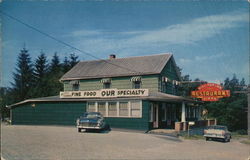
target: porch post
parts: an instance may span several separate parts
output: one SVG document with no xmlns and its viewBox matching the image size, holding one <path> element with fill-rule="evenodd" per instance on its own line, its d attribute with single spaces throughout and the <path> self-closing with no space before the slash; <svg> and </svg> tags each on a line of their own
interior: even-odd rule
<svg viewBox="0 0 250 160">
<path fill-rule="evenodd" d="M 185 102 L 183 100 L 182 105 L 182 111 L 181 118 L 181 122 L 186 122 L 186 118 L 185 114 L 186 116 L 185 109 Z"/>
<path fill-rule="evenodd" d="M 201 110 L 200 106 L 198 106 L 197 111 L 197 116 L 198 120 L 201 120 Z"/>
</svg>

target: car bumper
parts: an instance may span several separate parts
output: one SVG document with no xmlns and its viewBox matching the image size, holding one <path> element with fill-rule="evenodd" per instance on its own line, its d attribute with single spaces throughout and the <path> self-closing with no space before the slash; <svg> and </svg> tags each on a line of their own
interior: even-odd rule
<svg viewBox="0 0 250 160">
<path fill-rule="evenodd" d="M 213 134 L 209 135 L 211 134 L 207 135 L 205 133 L 204 137 L 215 138 L 223 138 L 224 140 L 225 136 L 221 135 Z"/>
<path fill-rule="evenodd" d="M 102 129 L 104 127 L 100 126 L 83 126 L 79 125 L 81 126 L 77 126 L 77 128 L 84 129 Z"/>
</svg>

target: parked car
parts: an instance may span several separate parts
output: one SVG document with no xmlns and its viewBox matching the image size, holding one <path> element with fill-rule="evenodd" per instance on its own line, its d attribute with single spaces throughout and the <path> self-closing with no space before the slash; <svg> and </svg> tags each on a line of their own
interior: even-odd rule
<svg viewBox="0 0 250 160">
<path fill-rule="evenodd" d="M 218 125 L 211 125 L 213 126 L 208 126 L 207 129 L 204 130 L 204 136 L 208 142 L 209 139 L 221 139 L 225 142 L 230 142 L 231 136 L 231 132 L 229 132 L 226 126 Z"/>
<path fill-rule="evenodd" d="M 76 123 L 78 130 L 79 133 L 80 131 L 81 133 L 82 129 L 89 130 L 89 129 L 98 130 L 110 129 L 109 125 L 107 124 L 106 123 L 101 113 L 97 112 L 86 112 L 81 116 L 79 116 L 81 117 L 77 119 Z"/>
</svg>

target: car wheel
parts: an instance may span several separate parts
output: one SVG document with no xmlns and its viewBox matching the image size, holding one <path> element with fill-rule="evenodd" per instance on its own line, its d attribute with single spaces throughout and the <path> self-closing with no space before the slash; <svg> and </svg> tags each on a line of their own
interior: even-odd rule
<svg viewBox="0 0 250 160">
<path fill-rule="evenodd" d="M 209 141 L 209 139 L 210 138 L 206 137 L 206 141 Z"/>
<path fill-rule="evenodd" d="M 110 131 L 111 129 L 109 124 L 107 124 L 106 129 L 106 130 Z"/>
<path fill-rule="evenodd" d="M 81 132 L 81 128 L 78 128 L 78 132 Z"/>
</svg>

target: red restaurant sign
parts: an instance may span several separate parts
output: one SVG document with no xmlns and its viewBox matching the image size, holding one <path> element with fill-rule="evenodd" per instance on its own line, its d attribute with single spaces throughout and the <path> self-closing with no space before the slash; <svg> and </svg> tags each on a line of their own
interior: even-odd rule
<svg viewBox="0 0 250 160">
<path fill-rule="evenodd" d="M 195 98 L 201 98 L 203 102 L 204 101 L 218 101 L 219 98 L 228 97 L 230 97 L 230 90 L 224 90 L 223 91 L 222 86 L 219 85 L 214 83 L 206 83 L 208 84 L 204 84 L 198 87 L 198 90 L 194 91 L 191 92 L 191 96 Z"/>
</svg>

